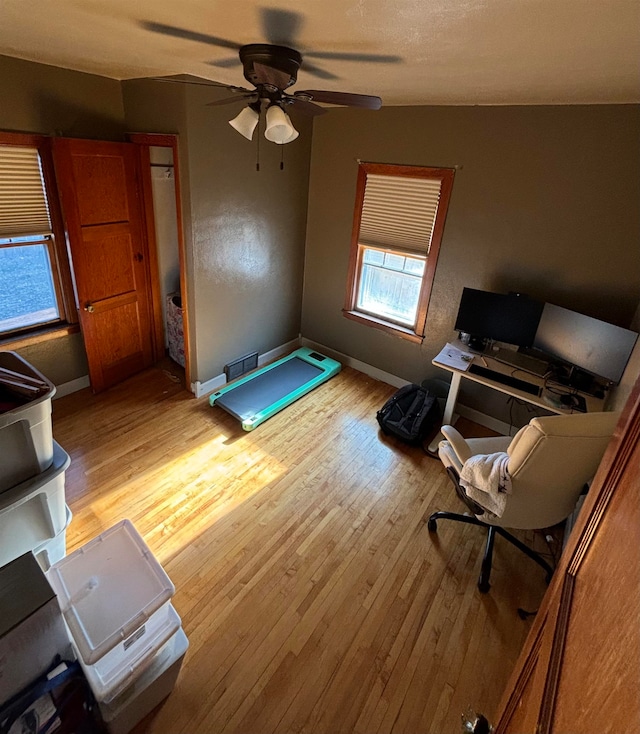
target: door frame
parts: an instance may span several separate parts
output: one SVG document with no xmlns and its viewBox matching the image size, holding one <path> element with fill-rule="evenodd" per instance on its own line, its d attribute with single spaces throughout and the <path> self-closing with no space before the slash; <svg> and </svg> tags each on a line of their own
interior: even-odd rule
<svg viewBox="0 0 640 734">
<path fill-rule="evenodd" d="M 156 360 L 164 356 L 164 332 L 165 328 L 162 315 L 161 292 L 158 268 L 158 258 L 152 192 L 152 184 L 150 162 L 150 147 L 163 147 L 172 148 L 173 160 L 176 209 L 177 233 L 184 342 L 185 366 L 185 383 L 187 387 L 191 384 L 189 325 L 188 304 L 188 287 L 186 273 L 186 256 L 183 226 L 182 205 L 177 134 L 145 133 L 127 133 L 127 141 L 137 146 L 140 164 L 141 186 L 143 201 L 144 218 L 149 246 L 149 262 L 153 319 L 154 349 Z"/>
</svg>

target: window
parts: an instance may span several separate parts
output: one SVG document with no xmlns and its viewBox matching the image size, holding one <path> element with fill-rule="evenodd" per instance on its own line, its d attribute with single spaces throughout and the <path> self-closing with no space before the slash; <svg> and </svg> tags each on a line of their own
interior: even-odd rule
<svg viewBox="0 0 640 734">
<path fill-rule="evenodd" d="M 381 164 L 361 163 L 359 169 L 350 260 L 344 316 L 389 331 L 414 341 L 421 341 L 424 335 L 428 304 L 454 175 L 454 170 Z"/>
<path fill-rule="evenodd" d="M 52 180 L 50 159 L 45 139 L 38 136 L 0 133 L 0 339 L 14 339 L 48 327 L 58 327 L 64 323 L 76 320 L 68 265 L 58 218 L 54 187 L 46 185 Z"/>
</svg>

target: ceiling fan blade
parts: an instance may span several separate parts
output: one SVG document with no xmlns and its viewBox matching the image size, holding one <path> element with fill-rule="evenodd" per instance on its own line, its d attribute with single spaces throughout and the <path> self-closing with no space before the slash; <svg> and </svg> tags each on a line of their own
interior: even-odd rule
<svg viewBox="0 0 640 734">
<path fill-rule="evenodd" d="M 262 25 L 264 34 L 268 42 L 272 44 L 292 47 L 296 45 L 296 39 L 302 25 L 303 18 L 301 14 L 292 11 L 276 8 L 261 8 L 260 12 Z"/>
<path fill-rule="evenodd" d="M 307 115 L 315 116 L 325 114 L 328 110 L 308 101 L 287 95 L 283 95 L 286 102 L 291 105 L 293 109 Z"/>
<path fill-rule="evenodd" d="M 237 102 L 252 102 L 257 101 L 257 95 L 253 94 L 244 94 L 246 95 L 229 97 L 207 103 L 205 106 L 218 106 L 225 105 Z"/>
<path fill-rule="evenodd" d="M 309 98 L 305 100 L 337 105 L 341 105 L 365 108 L 374 110 L 381 109 L 382 101 L 379 97 L 375 96 L 339 92 L 316 90 L 297 91 L 293 94 L 297 97 Z"/>
<path fill-rule="evenodd" d="M 250 90 L 246 88 L 216 82 L 207 80 L 198 81 L 194 79 L 186 78 L 185 75 L 173 75 L 175 76 L 161 77 L 155 77 L 151 79 L 154 81 L 181 84 L 186 84 L 226 89 L 230 91 L 245 94 L 253 94 L 255 90 Z"/>
<path fill-rule="evenodd" d="M 257 84 L 269 84 L 281 89 L 285 89 L 289 84 L 291 80 L 291 76 L 287 73 L 275 68 L 254 61 L 253 68 L 257 78 L 256 81 Z"/>
<path fill-rule="evenodd" d="M 152 21 L 141 20 L 138 24 L 146 30 L 178 38 L 199 42 L 231 49 L 238 50 L 241 44 L 229 40 L 214 36 Z"/>
<path fill-rule="evenodd" d="M 307 63 L 306 56 L 302 66 L 304 71 L 313 75 L 319 78 L 327 80 L 335 80 L 341 78 L 334 74 L 321 68 L 311 64 Z"/>
<path fill-rule="evenodd" d="M 341 52 L 305 52 L 305 57 L 311 57 L 319 59 L 353 61 L 379 63 L 399 63 L 403 61 L 402 57 L 393 55 L 372 54 L 368 54 Z"/>
<path fill-rule="evenodd" d="M 208 65 L 220 68 L 229 68 L 241 65 L 240 61 L 238 57 L 229 57 L 229 58 L 217 60 L 214 60 L 206 62 Z"/>
</svg>

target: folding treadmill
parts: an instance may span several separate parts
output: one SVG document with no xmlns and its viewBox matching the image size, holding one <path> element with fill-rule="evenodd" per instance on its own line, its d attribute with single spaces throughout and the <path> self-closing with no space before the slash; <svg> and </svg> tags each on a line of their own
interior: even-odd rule
<svg viewBox="0 0 640 734">
<path fill-rule="evenodd" d="M 249 431 L 338 373 L 341 368 L 340 363 L 304 346 L 283 358 L 231 383 L 210 396 L 209 403 L 221 407 L 241 422 L 243 430 Z"/>
</svg>

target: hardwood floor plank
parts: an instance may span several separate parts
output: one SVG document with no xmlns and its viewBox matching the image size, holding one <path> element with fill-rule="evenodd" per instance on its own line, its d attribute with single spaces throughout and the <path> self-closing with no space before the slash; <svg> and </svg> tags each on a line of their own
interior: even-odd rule
<svg viewBox="0 0 640 734">
<path fill-rule="evenodd" d="M 422 732 L 458 731 L 461 711 L 472 705 L 479 710 L 492 711 L 529 627 L 515 613 L 517 605 L 535 609 L 544 591 L 544 582 L 517 550 L 497 541 L 490 595 L 479 595 L 476 585 L 484 539 L 481 529 L 442 522 L 436 535 L 428 532 L 423 517 L 437 509 L 461 509 L 440 462 L 379 434 L 374 414 L 394 390 L 349 368 L 248 434 L 225 412 L 190 396 L 161 369 L 151 369 L 95 397 L 84 390 L 54 403 L 54 436 L 73 459 L 66 476 L 66 495 L 74 516 L 66 539 L 71 551 L 126 516 L 132 520 L 177 586 L 174 603 L 191 644 L 175 690 L 163 705 L 136 728 L 137 734 L 189 734 L 216 732 L 231 734 Z M 462 421 L 458 426 L 485 436 L 486 430 Z"/>
</svg>

